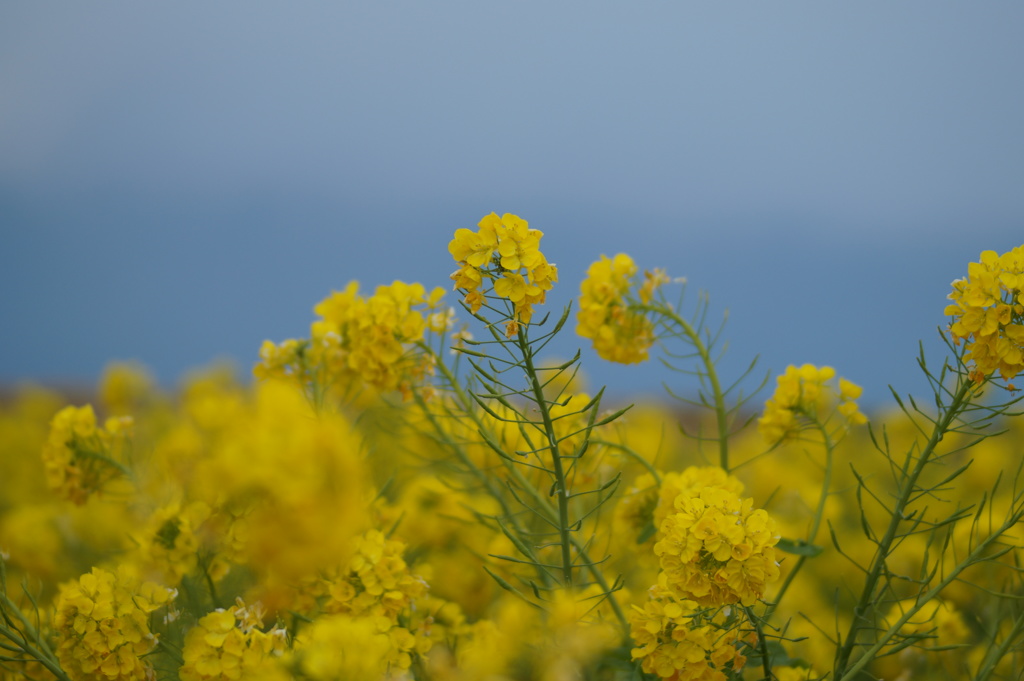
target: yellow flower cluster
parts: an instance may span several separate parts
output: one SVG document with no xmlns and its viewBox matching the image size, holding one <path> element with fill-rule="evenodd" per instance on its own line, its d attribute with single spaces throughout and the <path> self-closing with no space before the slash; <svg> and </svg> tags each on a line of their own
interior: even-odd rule
<svg viewBox="0 0 1024 681">
<path fill-rule="evenodd" d="M 48 438 L 42 449 L 42 457 L 49 486 L 62 497 L 80 505 L 85 503 L 89 496 L 102 490 L 114 480 L 123 476 L 124 469 L 120 461 L 122 450 L 126 444 L 132 423 L 131 419 L 126 417 L 108 419 L 103 429 L 97 426 L 95 413 L 90 405 L 82 407 L 69 406 L 62 409 L 53 417 Z"/>
<path fill-rule="evenodd" d="M 772 444 L 795 438 L 807 425 L 824 427 L 831 417 L 833 408 L 843 417 L 845 425 L 858 425 L 866 423 L 867 419 L 860 411 L 855 401 L 862 393 L 861 387 L 843 378 L 839 378 L 838 405 L 836 391 L 829 383 L 835 376 L 835 369 L 826 366 L 819 368 L 808 363 L 798 367 L 790 365 L 782 375 L 778 376 L 776 390 L 766 403 L 764 412 L 758 423 L 759 430 L 766 441 Z"/>
<path fill-rule="evenodd" d="M 543 610 L 517 597 L 500 598 L 495 601 L 489 617 L 449 632 L 449 647 L 437 647 L 427 659 L 427 678 L 448 681 L 462 681 L 528 679 L 539 681 L 563 681 L 569 679 L 604 678 L 594 674 L 594 664 L 622 643 L 597 588 L 593 586 L 581 590 L 563 589 L 551 592 Z"/>
<path fill-rule="evenodd" d="M 641 474 L 623 496 L 616 508 L 616 517 L 621 526 L 630 528 L 633 535 L 631 541 L 646 540 L 652 537 L 662 538 L 660 529 L 666 517 L 675 511 L 675 501 L 680 495 L 698 496 L 704 487 L 720 487 L 736 495 L 741 495 L 745 487 L 741 481 L 717 466 L 690 466 L 681 472 L 670 472 L 662 474 L 660 484 L 656 483 L 653 475 L 649 473 Z"/>
<path fill-rule="evenodd" d="M 666 517 L 660 528 L 662 539 L 654 545 L 654 553 L 659 556 L 662 573 L 659 577 L 659 583 L 679 596 L 709 607 L 741 603 L 746 606 L 753 605 L 764 593 L 767 584 L 780 576 L 774 548 L 779 539 L 774 520 L 762 509 L 752 509 L 753 499 L 742 499 L 736 494 L 722 487 L 705 487 L 696 497 L 681 493 L 674 501 L 675 512 Z"/>
<path fill-rule="evenodd" d="M 144 366 L 136 362 L 113 362 L 104 369 L 98 388 L 98 395 L 101 402 L 112 415 L 126 415 L 134 413 L 148 400 L 152 399 L 156 389 L 155 379 Z"/>
<path fill-rule="evenodd" d="M 428 296 L 422 284 L 397 281 L 388 286 L 379 286 L 371 297 L 359 296 L 358 282 L 351 282 L 344 291 L 334 292 L 313 309 L 321 317 L 311 325 L 311 335 L 309 340 L 289 339 L 278 345 L 266 340 L 260 348 L 261 361 L 254 370 L 258 378 L 292 377 L 304 385 L 337 385 L 344 387 L 355 379 L 383 391 L 398 389 L 406 390 L 421 379 L 431 368 L 415 350 L 414 345 L 423 339 L 427 329 L 437 332 L 444 331 L 450 320 L 447 315 L 437 313 L 444 291 L 438 286 Z"/>
<path fill-rule="evenodd" d="M 581 285 L 580 309 L 577 316 L 577 333 L 582 337 L 591 339 L 595 350 L 603 359 L 624 364 L 638 363 L 648 359 L 648 351 L 656 339 L 653 322 L 630 302 L 632 290 L 638 289 L 639 303 L 649 303 L 654 291 L 666 281 L 662 272 L 645 272 L 645 282 L 638 288 L 635 284 L 637 268 L 630 256 L 621 253 L 610 259 L 603 255 L 588 268 L 587 275 Z"/>
<path fill-rule="evenodd" d="M 259 628 L 262 624 L 262 610 L 259 605 L 247 606 L 239 598 L 233 610 L 219 609 L 202 617 L 196 626 L 187 632 L 182 653 L 184 664 L 179 670 L 179 678 L 183 681 L 233 681 L 251 677 L 269 666 L 268 662 L 284 653 L 287 642 L 287 634 L 284 629 L 277 628 L 265 633 Z"/>
<path fill-rule="evenodd" d="M 547 620 L 539 625 L 544 631 L 545 643 L 536 653 L 540 669 L 540 677 L 542 681 L 585 678 L 587 665 L 602 654 L 620 644 L 621 640 L 611 620 L 601 611 L 603 607 L 595 605 L 599 590 L 594 585 L 578 592 L 568 589 L 556 591 L 549 602 Z"/>
<path fill-rule="evenodd" d="M 506 327 L 506 336 L 511 337 L 517 334 L 520 324 L 529 324 L 533 314 L 533 305 L 545 303 L 546 295 L 558 278 L 556 266 L 548 262 L 539 248 L 539 242 L 543 235 L 541 231 L 528 228 L 528 222 L 512 214 L 505 214 L 500 217 L 493 213 L 480 220 L 477 231 L 465 228 L 457 229 L 448 249 L 460 268 L 450 276 L 455 282 L 454 288 L 465 292 L 464 302 L 473 313 L 477 313 L 486 300 L 487 285 L 493 282 L 493 294 L 511 302 L 514 310 Z"/>
<path fill-rule="evenodd" d="M 317 619 L 299 634 L 295 643 L 296 666 L 302 677 L 314 681 L 332 681 L 343 679 L 350 681 L 380 681 L 387 678 L 387 662 L 391 644 L 387 635 L 381 632 L 372 620 L 344 615 L 328 615 Z"/>
<path fill-rule="evenodd" d="M 722 489 L 736 496 L 742 495 L 745 486 L 739 479 L 717 466 L 689 466 L 681 472 L 669 472 L 664 475 L 658 492 L 658 502 L 653 514 L 653 521 L 661 539 L 661 528 L 666 518 L 676 511 L 675 502 L 680 496 L 697 497 L 706 486 Z"/>
<path fill-rule="evenodd" d="M 325 412 L 317 414 L 295 385 L 269 380 L 256 386 L 254 404 L 243 407 L 217 437 L 189 474 L 187 497 L 212 508 L 210 533 L 220 533 L 220 546 L 213 546 L 235 562 L 246 564 L 259 576 L 273 575 L 282 580 L 296 580 L 351 557 L 353 537 L 361 532 L 367 519 L 363 504 L 364 474 L 360 438 L 349 422 L 338 413 Z M 201 508 L 196 507 L 193 522 L 199 519 Z M 266 604 L 271 597 L 260 595 Z M 178 531 L 183 529 L 179 515 Z"/>
<path fill-rule="evenodd" d="M 57 602 L 54 624 L 58 639 L 56 653 L 64 670 L 73 681 L 142 681 L 151 678 L 153 669 L 142 658 L 155 648 L 157 641 L 149 626 L 149 614 L 171 602 L 177 592 L 150 582 L 140 584 L 125 571 L 113 573 L 94 567 L 91 572 L 62 587 Z"/>
<path fill-rule="evenodd" d="M 474 615 L 479 615 L 480 604 L 488 602 L 497 585 L 488 574 L 479 568 L 477 557 L 489 553 L 488 545 L 493 536 L 487 527 L 477 521 L 478 513 L 496 515 L 501 511 L 493 497 L 454 489 L 439 478 L 425 475 L 411 480 L 403 489 L 395 507 L 397 527 L 393 536 L 408 544 L 411 554 L 419 556 L 429 555 L 429 562 L 414 568 L 430 583 L 430 592 L 433 596 L 456 601 Z"/>
<path fill-rule="evenodd" d="M 746 658 L 738 651 L 747 638 L 738 627 L 728 624 L 723 610 L 712 611 L 701 609 L 698 603 L 678 596 L 670 589 L 656 585 L 650 589 L 648 599 L 642 608 L 634 604 L 630 618 L 630 634 L 637 647 L 632 649 L 632 659 L 641 659 L 643 671 L 675 681 L 724 681 L 745 666 Z"/>
<path fill-rule="evenodd" d="M 1024 245 L 1000 255 L 990 250 L 981 253 L 979 262 L 968 264 L 968 277 L 952 282 L 953 291 L 947 297 L 954 302 L 946 307 L 945 314 L 952 318 L 949 330 L 955 341 L 966 340 L 967 346 L 964 361 L 973 361 L 972 378 L 979 383 L 997 370 L 1005 381 L 1011 379 L 1024 370 Z"/>
<path fill-rule="evenodd" d="M 210 517 L 212 509 L 204 502 L 193 502 L 182 508 L 181 502 L 174 502 L 158 509 L 147 521 L 145 531 L 133 537 L 143 555 L 143 563 L 161 573 L 164 583 L 178 585 L 182 578 L 196 569 L 199 552 L 202 547 L 198 534 L 201 527 Z M 219 572 L 227 571 L 225 565 Z"/>
<path fill-rule="evenodd" d="M 404 670 L 410 667 L 413 655 L 425 653 L 431 647 L 431 640 L 421 633 L 405 627 L 414 601 L 426 595 L 427 586 L 424 580 L 411 572 L 403 557 L 405 545 L 398 540 L 388 539 L 379 530 L 372 530 L 357 538 L 355 552 L 345 568 L 335 576 L 325 578 L 317 590 L 326 591 L 322 609 L 327 613 L 345 615 L 372 622 L 376 632 L 386 637 L 388 642 L 386 660 L 390 668 Z"/>
<path fill-rule="evenodd" d="M 723 681 L 746 663 L 739 647 L 744 638 L 740 618 L 729 616 L 731 604 L 753 605 L 765 592 L 766 585 L 780 576 L 774 548 L 779 539 L 774 521 L 763 509 L 752 509 L 752 499 L 740 499 L 744 484 L 723 470 L 711 467 L 690 467 L 679 474 L 666 474 L 658 486 L 649 487 L 640 497 L 651 521 L 658 521 L 654 554 L 658 556 L 660 571 L 643 607 L 635 605 L 630 619 L 631 636 L 637 647 L 632 650 L 633 659 L 642 659 L 643 670 L 663 678 Z"/>
</svg>

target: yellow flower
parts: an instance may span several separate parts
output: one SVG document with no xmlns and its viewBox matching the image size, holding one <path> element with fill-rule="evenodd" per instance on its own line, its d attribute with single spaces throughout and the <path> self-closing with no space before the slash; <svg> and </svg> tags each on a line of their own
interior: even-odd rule
<svg viewBox="0 0 1024 681">
<path fill-rule="evenodd" d="M 945 308 L 945 315 L 952 317 L 948 330 L 955 342 L 966 341 L 964 360 L 973 364 L 972 378 L 979 383 L 997 371 L 1003 379 L 1010 380 L 1024 369 L 1024 245 L 1000 255 L 993 251 L 983 251 L 978 262 L 968 264 L 968 277 L 953 282 L 948 298 L 953 302 Z"/>
<path fill-rule="evenodd" d="M 264 668 L 269 667 L 274 658 L 284 652 L 287 641 L 287 633 L 282 629 L 277 628 L 265 633 L 258 627 L 262 625 L 260 606 L 247 607 L 240 598 L 232 610 L 219 609 L 204 616 L 186 635 L 182 655 L 184 662 L 178 673 L 181 681 L 234 681 L 240 679 L 259 677 Z"/>
<path fill-rule="evenodd" d="M 538 264 L 542 256 L 539 250 L 539 241 L 544 234 L 538 230 L 528 229 L 527 222 L 516 216 L 507 214 L 502 217 L 502 223 L 505 228 L 500 236 L 497 249 L 500 256 L 500 264 L 505 270 L 516 271 L 522 268 L 532 269 Z"/>
<path fill-rule="evenodd" d="M 488 292 L 484 282 L 493 281 L 492 294 L 511 302 L 513 309 L 506 324 L 506 337 L 512 337 L 518 333 L 520 325 L 529 324 L 533 313 L 533 305 L 544 303 L 546 294 L 557 280 L 557 268 L 547 260 L 538 247 L 543 232 L 528 228 L 527 222 L 512 214 L 506 214 L 500 217 L 493 213 L 481 220 L 477 233 L 463 228 L 456 230 L 455 237 L 449 244 L 449 251 L 460 267 L 451 276 L 457 289 L 465 292 L 464 303 L 475 315 L 482 306 Z"/>
<path fill-rule="evenodd" d="M 776 390 L 766 403 L 763 415 L 758 422 L 759 429 L 766 441 L 773 444 L 798 437 L 806 427 L 825 426 L 831 417 L 833 408 L 843 417 L 843 428 L 849 425 L 862 425 L 868 420 L 860 411 L 855 401 L 862 393 L 861 387 L 843 378 L 839 379 L 838 394 L 829 382 L 836 376 L 833 367 L 816 367 L 810 363 L 799 367 L 791 365 L 778 377 Z"/>
<path fill-rule="evenodd" d="M 98 390 L 101 401 L 108 408 L 110 413 L 118 415 L 127 415 L 132 413 L 155 392 L 155 381 L 145 367 L 137 363 L 131 362 L 116 362 L 108 365 L 104 370 Z"/>
<path fill-rule="evenodd" d="M 97 427 L 95 414 L 91 405 L 80 407 L 68 406 L 57 413 L 52 419 L 48 438 L 42 449 L 42 457 L 48 482 L 51 488 L 63 497 L 79 505 L 84 504 L 90 495 L 101 492 L 113 481 L 124 476 L 126 471 L 120 462 L 122 451 L 130 437 L 131 419 L 126 417 L 108 419 L 104 428 Z"/>
<path fill-rule="evenodd" d="M 481 291 L 468 291 L 463 302 L 470 308 L 471 312 L 475 314 L 478 313 L 485 301 L 485 296 Z"/>
<path fill-rule="evenodd" d="M 463 265 L 449 276 L 455 282 L 454 289 L 462 289 L 466 291 L 476 291 L 482 284 L 483 276 L 478 268 L 468 264 Z"/>
<path fill-rule="evenodd" d="M 482 221 L 480 230 L 476 232 L 465 228 L 456 229 L 454 238 L 449 245 L 449 251 L 456 261 L 467 263 L 470 267 L 481 268 L 490 262 L 493 252 L 498 247 L 498 240 L 497 235 L 493 227 L 485 227 Z"/>
<path fill-rule="evenodd" d="M 502 278 L 495 281 L 494 288 L 494 293 L 502 297 L 507 298 L 514 303 L 519 303 L 528 295 L 537 295 L 541 292 L 538 287 L 527 282 L 521 274 L 515 273 L 506 273 Z"/>
<path fill-rule="evenodd" d="M 65 672 L 76 681 L 143 681 L 151 677 L 153 670 L 145 656 L 156 647 L 157 639 L 149 627 L 149 614 L 168 603 L 176 596 L 176 592 L 151 583 L 140 584 L 126 572 L 111 573 L 94 567 L 91 572 L 83 575 L 76 581 L 63 585 L 58 596 L 54 624 L 57 635 L 57 656 Z"/>
<path fill-rule="evenodd" d="M 363 504 L 364 484 L 360 436 L 342 415 L 327 411 L 317 414 L 296 386 L 278 381 L 269 381 L 258 385 L 252 404 L 245 405 L 215 441 L 191 474 L 188 495 L 218 512 L 211 522 L 229 525 L 220 532 L 233 534 L 232 561 L 247 563 L 257 576 L 274 575 L 281 579 L 297 579 L 351 556 L 353 538 L 362 531 L 366 510 Z M 179 533 L 198 524 L 202 508 L 184 511 L 196 514 L 186 522 L 180 513 L 177 518 Z"/>
<path fill-rule="evenodd" d="M 555 265 L 548 263 L 546 259 L 542 253 L 538 253 L 538 257 L 534 266 L 529 271 L 529 277 L 532 284 L 538 287 L 541 291 L 541 299 L 534 302 L 543 302 L 543 292 L 551 289 L 558 280 L 558 272 Z"/>
<path fill-rule="evenodd" d="M 372 530 L 358 538 L 355 554 L 344 569 L 335 576 L 325 578 L 324 587 L 328 594 L 323 607 L 327 612 L 351 614 L 355 616 L 387 619 L 391 626 L 397 626 L 399 614 L 410 607 L 413 600 L 426 594 L 426 584 L 423 579 L 412 573 L 402 557 L 405 547 L 401 541 L 386 538 L 380 531 Z"/>
<path fill-rule="evenodd" d="M 345 679 L 349 681 L 381 681 L 387 672 L 389 655 L 392 645 L 387 633 L 381 632 L 373 620 L 342 615 L 332 615 L 318 618 L 300 633 L 295 643 L 295 653 L 299 668 L 305 677 L 317 681 L 333 681 L 337 679 Z"/>
<path fill-rule="evenodd" d="M 145 531 L 134 538 L 139 547 L 145 562 L 160 571 L 167 584 L 178 585 L 182 578 L 196 568 L 199 552 L 201 548 L 198 531 L 211 515 L 211 508 L 203 502 L 192 502 L 183 508 L 180 502 L 174 502 L 158 509 L 149 520 Z"/>
<path fill-rule="evenodd" d="M 448 319 L 430 319 L 440 305 L 444 292 L 436 287 L 428 296 L 422 284 L 395 281 L 390 285 L 377 287 L 372 296 L 364 297 L 359 294 L 357 282 L 352 282 L 342 291 L 333 293 L 314 308 L 321 318 L 313 323 L 309 340 L 285 342 L 278 347 L 267 340 L 260 349 L 261 362 L 254 371 L 259 378 L 288 378 L 296 381 L 305 388 L 335 385 L 342 389 L 356 380 L 383 391 L 399 390 L 407 394 L 409 385 L 417 382 L 433 370 L 429 360 L 415 345 L 423 339 L 428 328 L 435 329 L 448 324 Z"/>
<path fill-rule="evenodd" d="M 743 492 L 744 486 L 740 480 L 716 466 L 699 467 L 691 465 L 681 472 L 669 472 L 661 475 L 661 485 L 656 484 L 654 477 L 650 473 L 641 475 L 620 499 L 615 511 L 616 520 L 620 526 L 628 527 L 634 535 L 629 540 L 635 543 L 642 537 L 661 539 L 661 526 L 667 516 L 676 512 L 675 501 L 680 495 L 698 496 L 705 487 L 720 487 L 737 496 Z"/>
<path fill-rule="evenodd" d="M 774 548 L 779 539 L 774 521 L 763 509 L 752 509 L 752 499 L 742 499 L 735 493 L 723 487 L 705 487 L 695 497 L 683 492 L 674 501 L 675 510 L 667 516 L 660 526 L 661 538 L 653 547 L 663 571 L 659 583 L 681 597 L 693 600 L 703 606 L 721 606 L 738 602 L 750 606 L 764 594 L 767 585 L 780 575 Z"/>
<path fill-rule="evenodd" d="M 580 308 L 577 317 L 577 333 L 582 337 L 591 339 L 595 350 L 602 359 L 625 364 L 641 362 L 648 359 L 648 351 L 655 341 L 654 324 L 642 311 L 635 309 L 635 303 L 631 300 L 632 292 L 636 287 L 634 280 L 637 270 L 635 263 L 628 255 L 620 253 L 612 259 L 603 256 L 588 268 L 587 276 L 581 284 Z M 663 273 L 645 273 L 645 284 L 640 288 L 639 295 L 642 302 L 649 302 L 654 290 L 664 282 Z"/>
<path fill-rule="evenodd" d="M 747 660 L 739 651 L 749 636 L 743 635 L 740 629 L 726 623 L 723 609 L 702 610 L 697 602 L 679 596 L 663 586 L 656 585 L 649 590 L 648 599 L 642 607 L 634 605 L 630 617 L 630 635 L 636 646 L 631 650 L 632 658 L 641 661 L 643 671 L 676 681 L 725 681 L 727 672 L 739 672 Z"/>
</svg>

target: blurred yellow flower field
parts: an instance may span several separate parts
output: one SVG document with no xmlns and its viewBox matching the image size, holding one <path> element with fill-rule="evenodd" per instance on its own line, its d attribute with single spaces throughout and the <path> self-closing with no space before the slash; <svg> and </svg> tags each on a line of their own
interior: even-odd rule
<svg viewBox="0 0 1024 681">
<path fill-rule="evenodd" d="M 1020 523 L 1024 515 L 1024 433 L 1012 379 L 1024 369 L 1024 247 L 1006 254 L 983 253 L 949 295 L 948 356 L 919 358 L 933 394 L 895 397 L 891 410 L 866 417 L 859 406 L 860 387 L 831 367 L 806 364 L 769 375 L 748 358 L 722 356 L 724 337 L 704 293 L 686 301 L 684 284 L 658 268 L 642 272 L 628 255 L 600 256 L 587 273 L 576 309 L 541 309 L 559 273 L 540 248 L 543 234 L 518 216 L 491 214 L 474 229 L 459 228 L 448 247 L 460 307 L 451 309 L 443 289 L 396 281 L 364 296 L 355 281 L 317 304 L 308 338 L 254 342 L 254 382 L 217 369 L 192 374 L 175 392 L 165 392 L 137 365 L 111 363 L 90 404 L 66 404 L 59 394 L 27 387 L 0 408 L 0 542 L 3 580 L 0 673 L 3 679 L 119 680 L 364 680 L 777 679 L 1009 679 L 1024 669 Z M 581 387 L 580 358 L 552 360 L 543 353 L 548 340 L 574 327 L 609 362 L 664 361 L 670 393 L 631 406 Z M 450 270 L 438 244 L 440 280 Z"/>
</svg>

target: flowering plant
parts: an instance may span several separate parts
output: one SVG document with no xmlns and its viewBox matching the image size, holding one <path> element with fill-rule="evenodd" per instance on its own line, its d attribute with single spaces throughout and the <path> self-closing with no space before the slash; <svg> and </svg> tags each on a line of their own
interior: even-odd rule
<svg viewBox="0 0 1024 681">
<path fill-rule="evenodd" d="M 317 304 L 308 338 L 263 343 L 252 387 L 219 370 L 195 376 L 176 394 L 163 394 L 139 366 L 116 365 L 104 376 L 95 406 L 65 406 L 56 394 L 28 393 L 0 411 L 0 435 L 13 454 L 0 460 L 0 678 L 71 681 L 397 680 L 638 679 L 689 681 L 908 678 L 1006 679 L 1022 667 L 1021 548 L 1012 533 L 1024 517 L 1020 463 L 1013 379 L 1024 367 L 1024 246 L 1001 256 L 986 250 L 949 295 L 948 357 L 937 371 L 918 357 L 933 392 L 927 405 L 894 393 L 900 411 L 868 419 L 857 404 L 863 390 L 828 366 L 790 366 L 778 375 L 767 401 L 754 400 L 771 379 L 752 361 L 735 370 L 723 357 L 722 327 L 708 327 L 710 298 L 702 293 L 687 314 L 684 282 L 658 269 L 643 271 L 624 253 L 594 261 L 580 287 L 575 330 L 605 360 L 632 365 L 656 357 L 685 380 L 668 389 L 676 408 L 657 403 L 608 408 L 604 392 L 584 390 L 579 354 L 565 362 L 542 354 L 574 313 L 536 314 L 559 275 L 540 248 L 542 234 L 518 216 L 491 214 L 472 229 L 458 228 L 448 246 L 465 323 L 444 302 L 444 289 L 396 281 L 364 296 L 355 281 Z"/>
</svg>

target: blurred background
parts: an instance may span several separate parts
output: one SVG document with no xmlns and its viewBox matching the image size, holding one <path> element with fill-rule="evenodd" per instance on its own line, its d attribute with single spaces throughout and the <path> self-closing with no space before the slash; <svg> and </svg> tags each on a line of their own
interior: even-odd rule
<svg viewBox="0 0 1024 681">
<path fill-rule="evenodd" d="M 262 340 L 307 336 L 314 303 L 356 278 L 366 291 L 395 279 L 450 287 L 448 243 L 456 227 L 473 227 L 488 212 L 514 212 L 545 233 L 541 248 L 560 269 L 560 283 L 548 301 L 555 311 L 575 297 L 588 264 L 602 254 L 630 253 L 641 268 L 662 267 L 689 280 L 688 299 L 709 290 L 713 320 L 728 311 L 726 373 L 742 371 L 756 353 L 774 374 L 792 363 L 827 364 L 865 388 L 866 405 L 890 404 L 887 385 L 921 395 L 926 389 L 915 363 L 919 339 L 937 361 L 945 351 L 938 337 L 949 286 L 985 248 L 1003 252 L 1024 242 L 1024 87 L 1024 5 L 1013 2 L 703 3 L 539 2 L 182 2 L 158 4 L 112 1 L 7 3 L 0 10 L 0 384 L 92 385 L 110 359 L 139 359 L 170 387 L 189 370 L 226 357 L 248 376 Z M 681 392 L 687 384 L 658 366 L 612 367 L 584 349 L 585 373 L 620 396 L 655 392 L 666 378 Z M 556 351 L 568 356 L 583 342 L 567 333 Z"/>
</svg>

